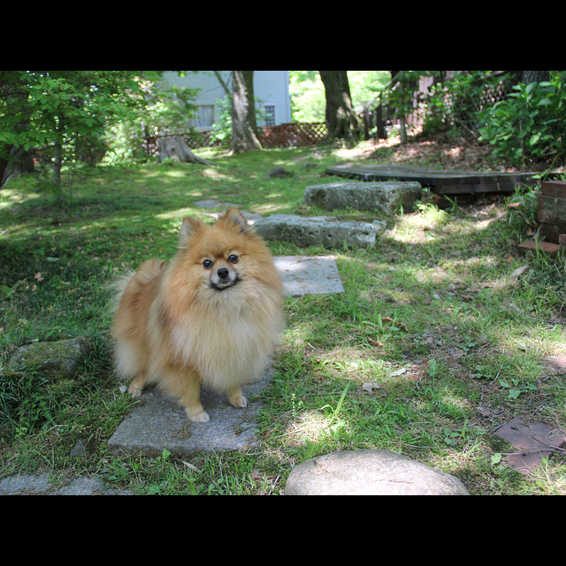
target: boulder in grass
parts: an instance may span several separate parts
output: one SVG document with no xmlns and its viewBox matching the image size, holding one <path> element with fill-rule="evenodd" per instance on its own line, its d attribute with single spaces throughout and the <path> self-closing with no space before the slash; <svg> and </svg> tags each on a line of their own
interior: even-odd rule
<svg viewBox="0 0 566 566">
<path fill-rule="evenodd" d="M 38 342 L 20 347 L 13 355 L 10 361 L 10 369 L 15 371 L 23 369 L 40 371 L 53 377 L 73 378 L 90 353 L 90 347 L 87 341 L 81 337 L 73 339 L 48 342 Z"/>
<path fill-rule="evenodd" d="M 385 450 L 362 450 L 336 452 L 305 461 L 294 468 L 287 479 L 285 495 L 470 495 L 464 485 L 455 477 L 399 454 Z"/>
</svg>

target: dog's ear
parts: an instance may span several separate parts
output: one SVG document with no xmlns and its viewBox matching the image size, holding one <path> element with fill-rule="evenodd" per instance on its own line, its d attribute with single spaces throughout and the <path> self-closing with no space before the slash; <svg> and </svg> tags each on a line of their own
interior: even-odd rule
<svg viewBox="0 0 566 566">
<path fill-rule="evenodd" d="M 205 225 L 200 220 L 189 217 L 184 217 L 183 220 L 180 231 L 179 240 L 179 245 L 182 247 L 186 247 L 186 241 Z"/>
<path fill-rule="evenodd" d="M 246 219 L 240 211 L 235 207 L 230 207 L 224 214 L 219 217 L 218 221 L 226 224 L 229 226 L 234 226 L 241 232 L 247 232 L 249 229 L 248 223 Z"/>
</svg>

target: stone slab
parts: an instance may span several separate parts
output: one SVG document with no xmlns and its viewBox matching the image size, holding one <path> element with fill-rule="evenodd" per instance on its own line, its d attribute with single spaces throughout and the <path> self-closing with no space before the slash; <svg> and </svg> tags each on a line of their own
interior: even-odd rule
<svg viewBox="0 0 566 566">
<path fill-rule="evenodd" d="M 295 297 L 303 295 L 320 294 L 343 293 L 344 290 L 334 256 L 319 256 L 315 257 L 301 256 L 275 256 L 274 261 L 275 266 L 281 277 L 285 293 Z"/>
<path fill-rule="evenodd" d="M 470 495 L 464 485 L 455 477 L 399 454 L 385 450 L 372 450 L 362 449 L 350 451 L 336 452 L 305 461 L 293 468 L 287 479 L 285 495 Z"/>
<path fill-rule="evenodd" d="M 223 207 L 227 209 L 234 205 L 228 202 L 221 202 L 214 199 L 207 199 L 194 202 L 194 205 L 200 208 L 210 208 Z"/>
<path fill-rule="evenodd" d="M 63 485 L 51 482 L 51 475 L 47 472 L 37 474 L 17 474 L 3 478 L 0 482 L 0 495 L 78 495 L 82 496 L 87 495 L 130 495 L 133 493 L 129 490 L 115 490 L 108 488 L 102 479 L 97 477 L 79 477 L 72 480 L 68 480 L 64 481 Z M 62 478 L 57 478 L 59 482 Z"/>
<path fill-rule="evenodd" d="M 390 215 L 396 213 L 402 205 L 404 211 L 413 210 L 416 199 L 422 198 L 422 188 L 419 182 L 340 182 L 306 187 L 304 196 L 306 204 L 329 210 L 352 208 L 361 211 L 378 211 Z"/>
<path fill-rule="evenodd" d="M 256 233 L 267 240 L 283 240 L 299 246 L 316 246 L 321 245 L 327 248 L 343 247 L 345 243 L 349 247 L 368 247 L 376 244 L 378 235 L 385 229 L 386 223 L 377 221 L 373 223 L 340 221 L 331 217 L 304 217 L 292 215 L 274 215 L 256 221 L 254 226 Z"/>
<path fill-rule="evenodd" d="M 246 449 L 256 445 L 257 417 L 263 405 L 260 399 L 255 398 L 268 385 L 274 370 L 269 369 L 255 382 L 241 388 L 248 401 L 248 406 L 243 409 L 231 406 L 225 395 L 203 390 L 201 394 L 201 402 L 211 418 L 207 423 L 192 423 L 187 417 L 183 408 L 173 401 L 165 398 L 158 391 L 147 391 L 142 396 L 143 405 L 135 408 L 123 421 L 108 442 L 109 451 L 114 455 L 125 454 L 136 455 L 141 453 L 152 456 L 160 456 L 165 448 L 174 455 L 187 456 L 216 451 L 221 452 Z"/>
</svg>

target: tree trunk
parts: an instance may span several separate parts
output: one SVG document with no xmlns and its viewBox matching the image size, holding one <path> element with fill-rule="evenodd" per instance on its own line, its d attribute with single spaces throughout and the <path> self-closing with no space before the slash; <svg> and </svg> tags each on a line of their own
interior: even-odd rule
<svg viewBox="0 0 566 566">
<path fill-rule="evenodd" d="M 526 86 L 532 82 L 537 82 L 548 81 L 550 76 L 548 71 L 542 71 L 523 71 L 522 81 Z"/>
<path fill-rule="evenodd" d="M 4 112 L 18 117 L 18 121 L 12 125 L 14 131 L 18 133 L 29 129 L 29 108 L 27 104 L 28 96 L 22 80 L 16 72 L 0 72 L 0 98 Z M 12 175 L 18 175 L 21 171 L 34 172 L 32 156 L 34 149 L 30 148 L 26 151 L 24 147 L 6 143 L 0 143 L 0 189 L 6 184 Z"/>
<path fill-rule="evenodd" d="M 54 145 L 53 174 L 53 183 L 60 191 L 61 181 L 62 154 L 62 147 L 61 143 L 57 140 Z"/>
<path fill-rule="evenodd" d="M 242 153 L 255 150 L 261 150 L 262 146 L 257 136 L 257 124 L 256 120 L 254 95 L 253 78 L 254 71 L 232 71 L 232 104 L 231 108 L 232 128 L 232 149 L 234 153 Z"/>
<path fill-rule="evenodd" d="M 387 133 L 385 127 L 385 121 L 383 115 L 383 104 L 381 103 L 376 107 L 375 114 L 376 112 L 377 139 L 387 139 Z"/>
<path fill-rule="evenodd" d="M 162 161 L 167 158 L 172 158 L 176 161 L 187 163 L 195 163 L 207 165 L 213 165 L 212 163 L 193 154 L 188 145 L 182 136 L 171 136 L 167 137 L 159 138 L 157 140 L 159 159 Z"/>
<path fill-rule="evenodd" d="M 351 140 L 358 140 L 362 132 L 360 121 L 353 110 L 349 85 L 347 71 L 319 71 L 321 79 L 325 87 L 326 107 L 326 120 L 328 131 L 325 141 L 330 141 L 336 138 Z"/>
</svg>

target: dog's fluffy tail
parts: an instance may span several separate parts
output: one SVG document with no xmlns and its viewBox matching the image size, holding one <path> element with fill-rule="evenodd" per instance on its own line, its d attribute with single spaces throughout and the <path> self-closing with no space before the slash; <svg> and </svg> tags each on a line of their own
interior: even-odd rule
<svg viewBox="0 0 566 566">
<path fill-rule="evenodd" d="M 112 314 L 115 313 L 119 305 L 125 290 L 132 278 L 135 276 L 141 284 L 148 282 L 163 272 L 167 262 L 164 260 L 160 260 L 153 258 L 142 263 L 137 272 L 132 270 L 119 277 L 109 285 L 110 288 L 113 292 L 113 297 L 110 305 Z"/>
</svg>

